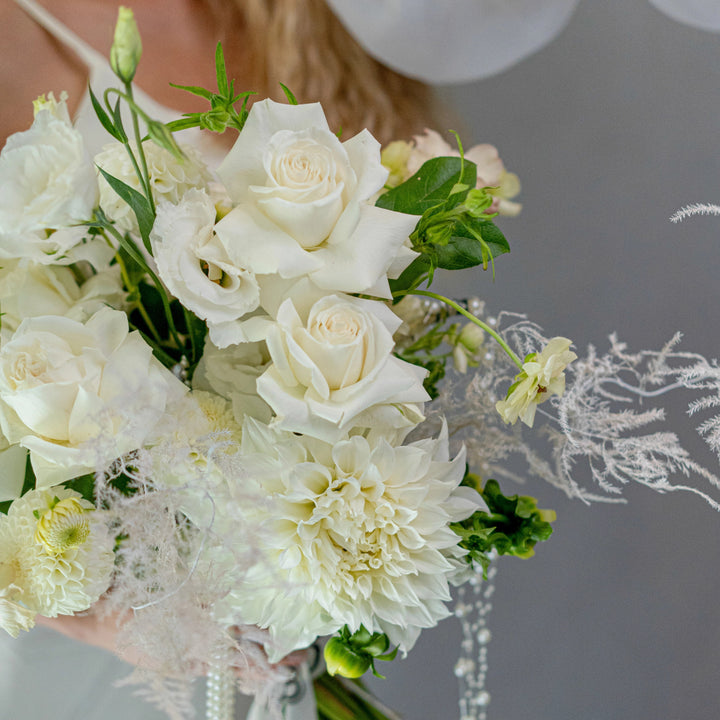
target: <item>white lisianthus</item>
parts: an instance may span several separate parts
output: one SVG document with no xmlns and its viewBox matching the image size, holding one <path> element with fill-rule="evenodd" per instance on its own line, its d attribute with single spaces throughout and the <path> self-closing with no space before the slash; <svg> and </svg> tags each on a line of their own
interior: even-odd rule
<svg viewBox="0 0 720 720">
<path fill-rule="evenodd" d="M 243 431 L 242 453 L 250 462 L 255 456 L 258 464 L 252 476 L 268 502 L 245 506 L 241 511 L 267 528 L 260 551 L 261 559 L 218 609 L 229 617 L 270 629 L 271 642 L 266 648 L 271 662 L 346 625 L 354 632 L 363 624 L 367 630 L 384 632 L 405 652 L 412 647 L 421 629 L 434 626 L 449 613 L 445 603 L 450 600 L 448 581 L 459 565 L 458 537 L 448 526 L 486 507 L 476 491 L 459 486 L 465 471 L 464 450 L 450 462 L 446 427 L 437 440 L 426 440 L 395 448 L 378 433 L 353 437 L 333 445 L 302 436 L 276 432 L 256 422 L 248 421 Z"/>
<path fill-rule="evenodd" d="M 181 160 L 149 140 L 142 143 L 147 162 L 152 194 L 157 206 L 163 201 L 177 204 L 190 188 L 206 189 L 212 178 L 207 168 L 196 150 L 190 146 L 181 145 L 185 158 Z M 115 142 L 105 146 L 94 158 L 95 164 L 107 173 L 121 180 L 128 185 L 140 192 L 141 186 L 134 167 L 125 148 L 122 144 Z M 99 204 L 109 219 L 113 221 L 122 232 L 138 233 L 137 221 L 131 207 L 114 191 L 103 177 L 99 176 L 97 181 L 100 189 Z"/>
<path fill-rule="evenodd" d="M 52 491 L 40 490 L 30 491 L 12 504 L 6 517 L 0 515 L 0 578 L 9 600 L 18 603 L 29 611 L 49 617 L 81 611 L 90 607 L 108 588 L 114 567 L 114 540 L 100 514 L 76 492 L 62 487 L 55 487 Z"/>
<path fill-rule="evenodd" d="M 422 403 L 429 399 L 422 385 L 426 370 L 393 357 L 393 333 L 401 322 L 384 303 L 341 295 L 329 295 L 309 304 L 301 299 L 286 299 L 278 309 L 276 322 L 268 331 L 267 344 L 272 364 L 257 380 L 257 392 L 270 405 L 277 417 L 274 422 L 279 428 L 306 434 L 332 442 L 344 436 L 354 427 L 401 427 L 409 424 L 407 404 Z M 423 418 L 416 406 L 411 423 Z"/>
<path fill-rule="evenodd" d="M 385 183 L 388 174 L 380 161 L 380 146 L 368 132 L 364 131 L 343 143 L 330 131 L 320 104 L 289 105 L 266 100 L 254 104 L 240 137 L 217 171 L 236 207 L 218 223 L 216 230 L 232 260 L 259 275 L 278 275 L 286 279 L 307 276 L 325 291 L 364 292 L 390 298 L 387 273 L 417 221 L 415 217 L 378 208 L 368 202 Z M 408 264 L 415 256 L 406 254 L 404 265 Z"/>
<path fill-rule="evenodd" d="M 39 243 L 44 230 L 62 228 L 90 219 L 97 196 L 97 186 L 94 169 L 86 155 L 82 137 L 71 125 L 63 95 L 58 103 L 51 95 L 49 100 L 39 103 L 34 121 L 29 130 L 10 136 L 0 154 L 0 247 L 4 245 L 6 235 L 11 241 L 19 236 L 38 234 L 36 238 Z"/>
<path fill-rule="evenodd" d="M 520 182 L 516 174 L 507 172 L 496 148 L 489 144 L 479 144 L 469 148 L 463 156 L 477 166 L 477 188 L 492 187 L 491 193 L 495 198 L 490 210 L 506 216 L 517 216 L 522 208 L 521 204 L 510 200 L 520 192 Z M 443 139 L 441 135 L 434 130 L 426 129 L 424 135 L 413 136 L 414 143 L 406 163 L 406 178 L 416 173 L 425 162 L 433 157 L 452 156 L 459 157 L 460 153 Z"/>
<path fill-rule="evenodd" d="M 576 354 L 569 350 L 572 341 L 562 337 L 556 337 L 551 339 L 541 353 L 529 354 L 522 366 L 522 370 L 515 378 L 514 384 L 509 388 L 506 399 L 496 403 L 496 408 L 505 422 L 513 424 L 519 419 L 529 427 L 533 426 L 536 407 L 553 395 L 562 395 L 565 388 L 565 378 L 564 371 L 568 364 L 577 358 Z"/>
<path fill-rule="evenodd" d="M 126 313 L 105 308 L 93 315 L 85 324 L 64 317 L 44 316 L 24 320 L 11 340 L 0 349 L 0 426 L 9 443 L 18 443 L 29 450 L 38 487 L 48 487 L 101 467 L 118 457 L 139 447 L 163 414 L 167 401 L 185 392 L 184 386 L 153 357 L 151 349 L 137 332 L 129 333 Z"/>
<path fill-rule="evenodd" d="M 7 341 L 25 318 L 47 315 L 60 315 L 82 322 L 106 305 L 120 309 L 125 305 L 127 293 L 122 286 L 119 266 L 115 265 L 90 277 L 80 284 L 75 273 L 69 267 L 53 265 L 41 265 L 24 261 L 4 261 L 0 273 L 0 307 L 2 311 L 2 338 Z"/>
<path fill-rule="evenodd" d="M 213 201 L 203 190 L 190 189 L 176 205 L 170 202 L 163 202 L 158 205 L 157 216 L 151 235 L 151 241 L 160 276 L 172 294 L 197 315 L 207 321 L 211 339 L 217 344 L 224 346 L 238 341 L 236 320 L 259 307 L 259 289 L 254 274 L 231 259 L 221 239 L 214 232 L 216 211 Z"/>
<path fill-rule="evenodd" d="M 270 360 L 265 341 L 243 343 L 222 349 L 214 345 L 210 340 L 206 340 L 203 355 L 193 375 L 193 388 L 213 392 L 230 401 L 236 421 L 242 424 L 246 415 L 267 423 L 271 419 L 272 411 L 266 402 L 257 393 L 257 379 L 269 366 Z"/>
</svg>

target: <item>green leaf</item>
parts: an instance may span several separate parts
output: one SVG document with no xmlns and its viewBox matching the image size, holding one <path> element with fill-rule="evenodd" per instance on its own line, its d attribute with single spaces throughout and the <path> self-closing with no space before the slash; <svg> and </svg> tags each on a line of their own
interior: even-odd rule
<svg viewBox="0 0 720 720">
<path fill-rule="evenodd" d="M 389 282 L 390 287 L 395 303 L 399 302 L 406 293 L 412 289 L 418 287 L 429 273 L 431 268 L 431 261 L 428 255 L 422 254 L 413 260 L 397 279 L 391 279 Z"/>
<path fill-rule="evenodd" d="M 283 83 L 279 83 L 287 99 L 289 104 L 293 105 L 297 105 L 299 104 L 293 93 Z"/>
<path fill-rule="evenodd" d="M 115 126 L 113 122 L 94 94 L 91 87 L 88 85 L 88 89 L 92 105 L 98 119 L 105 130 L 114 138 L 120 142 L 124 143 L 128 139 Z"/>
<path fill-rule="evenodd" d="M 485 266 L 490 259 L 509 252 L 510 248 L 504 236 L 491 221 L 483 220 L 457 222 L 452 231 L 452 236 L 447 244 L 434 247 L 437 267 L 452 270 L 474 267 L 481 264 Z M 482 242 L 478 240 L 478 236 L 482 237 Z"/>
<path fill-rule="evenodd" d="M 94 488 L 94 474 L 87 474 L 63 483 L 67 488 L 77 491 L 86 500 L 94 504 L 95 503 Z"/>
<path fill-rule="evenodd" d="M 142 194 L 127 184 L 98 167 L 100 172 L 111 187 L 131 208 L 135 214 L 142 239 L 147 251 L 151 254 L 151 247 L 149 237 L 155 218 L 152 208 L 147 198 Z"/>
<path fill-rule="evenodd" d="M 228 82 L 225 60 L 221 42 L 218 42 L 216 47 L 215 60 L 218 92 L 223 95 L 227 95 L 227 97 L 232 97 L 232 89 Z"/>
<path fill-rule="evenodd" d="M 189 86 L 177 84 L 171 82 L 170 85 L 175 88 L 186 91 L 194 95 L 202 97 L 210 101 L 213 96 L 212 92 L 204 88 L 197 86 Z"/>
<path fill-rule="evenodd" d="M 119 96 L 113 110 L 113 119 L 116 129 L 120 136 L 120 142 L 127 143 L 128 141 L 127 135 L 124 129 L 120 107 L 120 102 L 121 100 Z"/>
<path fill-rule="evenodd" d="M 375 204 L 379 207 L 409 214 L 422 215 L 431 208 L 446 203 L 453 194 L 453 190 L 459 185 L 469 187 L 475 187 L 477 176 L 477 169 L 474 163 L 455 157 L 431 158 L 422 165 L 418 172 L 401 184 L 380 196 Z M 462 200 L 463 194 L 458 192 L 458 202 Z"/>
</svg>

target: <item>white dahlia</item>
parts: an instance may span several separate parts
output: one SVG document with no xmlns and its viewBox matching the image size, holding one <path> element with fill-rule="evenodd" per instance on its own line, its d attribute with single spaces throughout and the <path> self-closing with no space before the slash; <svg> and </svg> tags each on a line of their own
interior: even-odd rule
<svg viewBox="0 0 720 720">
<path fill-rule="evenodd" d="M 361 624 L 371 631 L 382 631 L 405 652 L 411 648 L 422 628 L 432 627 L 449 614 L 445 604 L 450 598 L 448 583 L 463 553 L 457 546 L 458 538 L 448 525 L 485 506 L 479 495 L 468 488 L 459 488 L 466 467 L 464 450 L 450 462 L 446 428 L 439 437 L 393 448 L 381 435 L 355 436 L 333 445 L 302 436 L 275 432 L 254 421 L 247 421 L 243 431 L 243 452 L 248 460 L 258 458 L 254 476 L 270 502 L 244 510 L 255 518 L 265 511 L 264 526 L 267 531 L 261 559 L 228 600 L 228 616 L 270 629 L 269 659 L 274 662 L 282 656 L 346 625 L 354 632 Z"/>
<path fill-rule="evenodd" d="M 113 569 L 114 558 L 113 549 L 114 540 L 92 505 L 74 491 L 61 487 L 55 487 L 49 490 L 34 490 L 12 503 L 7 516 L 0 517 L 0 578 L 5 588 L 12 589 L 9 599 L 19 602 L 30 611 L 49 617 L 77 612 L 89 608 L 108 589 Z"/>
</svg>

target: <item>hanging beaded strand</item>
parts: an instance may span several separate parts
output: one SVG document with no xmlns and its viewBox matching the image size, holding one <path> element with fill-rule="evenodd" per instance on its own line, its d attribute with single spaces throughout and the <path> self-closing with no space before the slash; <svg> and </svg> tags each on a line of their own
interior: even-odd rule
<svg viewBox="0 0 720 720">
<path fill-rule="evenodd" d="M 487 570 L 487 580 L 483 581 L 481 571 L 476 573 L 469 581 L 458 589 L 455 613 L 460 622 L 462 631 L 461 652 L 454 671 L 458 679 L 460 720 L 487 720 L 487 710 L 490 700 L 490 695 L 486 689 L 487 659 L 487 646 L 491 639 L 491 633 L 487 625 L 487 618 L 492 608 L 490 600 L 495 590 L 494 579 L 497 572 L 496 566 L 493 562 Z"/>
</svg>

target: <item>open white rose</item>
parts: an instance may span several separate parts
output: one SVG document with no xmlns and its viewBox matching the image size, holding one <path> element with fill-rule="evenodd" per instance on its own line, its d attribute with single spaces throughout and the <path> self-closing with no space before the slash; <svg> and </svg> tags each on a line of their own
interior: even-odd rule
<svg viewBox="0 0 720 720">
<path fill-rule="evenodd" d="M 38 487 L 48 487 L 104 466 L 116 458 L 139 447 L 161 417 L 168 399 L 183 394 L 185 387 L 153 357 L 151 349 L 137 332 L 128 333 L 127 316 L 122 312 L 104 308 L 96 313 L 84 324 L 64 317 L 45 316 L 24 320 L 12 338 L 0 351 L 0 425 L 7 440 L 29 449 Z"/>
<path fill-rule="evenodd" d="M 343 143 L 331 132 L 320 104 L 288 105 L 266 100 L 254 104 L 244 128 L 236 143 L 217 171 L 236 207 L 216 226 L 216 231 L 234 262 L 240 263 L 258 275 L 278 274 L 285 279 L 307 275 L 318 286 L 330 291 L 363 292 L 389 297 L 387 273 L 418 218 L 377 208 L 367 201 L 385 184 L 388 172 L 380 163 L 380 146 L 368 131 L 364 131 Z M 407 256 L 405 266 L 413 259 Z"/>
<path fill-rule="evenodd" d="M 267 343 L 272 364 L 257 381 L 258 393 L 276 413 L 275 425 L 283 429 L 299 432 L 331 442 L 345 436 L 355 426 L 369 427 L 378 423 L 391 429 L 407 425 L 409 415 L 415 423 L 422 417 L 418 408 L 412 405 L 430 399 L 422 385 L 426 370 L 400 360 L 392 355 L 393 333 L 401 322 L 384 303 L 347 296 L 332 295 L 324 297 L 306 308 L 301 301 L 286 300 L 279 308 L 276 322 L 268 334 Z"/>
<path fill-rule="evenodd" d="M 151 242 L 160 277 L 170 290 L 185 306 L 207 322 L 211 339 L 221 347 L 238 341 L 236 320 L 257 308 L 259 303 L 259 289 L 254 275 L 244 267 L 233 262 L 213 228 L 216 214 L 212 199 L 202 190 L 190 189 L 177 205 L 170 202 L 159 203 L 151 237 Z"/>
</svg>

